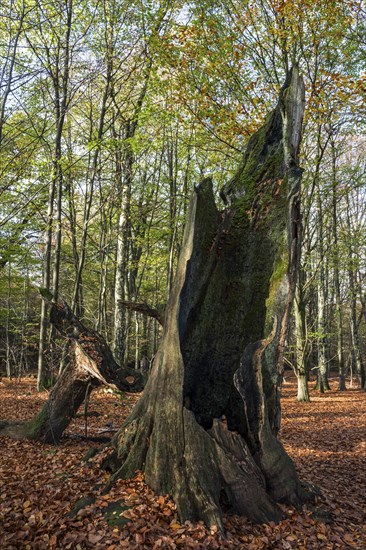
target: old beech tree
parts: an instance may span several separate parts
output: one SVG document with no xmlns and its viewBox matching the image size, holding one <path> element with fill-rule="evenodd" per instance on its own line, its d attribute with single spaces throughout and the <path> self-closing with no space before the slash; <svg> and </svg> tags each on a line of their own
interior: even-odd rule
<svg viewBox="0 0 366 550">
<path fill-rule="evenodd" d="M 264 522 L 282 518 L 277 502 L 297 503 L 302 500 L 303 492 L 292 462 L 276 437 L 279 425 L 279 399 L 283 350 L 295 288 L 300 233 L 299 190 L 302 172 L 297 162 L 304 106 L 304 85 L 296 67 L 291 70 L 281 91 L 277 105 L 267 117 L 264 125 L 251 137 L 237 173 L 220 193 L 227 207 L 221 212 L 216 206 L 210 178 L 196 188 L 191 201 L 177 273 L 166 312 L 164 334 L 143 396 L 113 440 L 115 451 L 110 461 L 115 471 L 111 480 L 133 476 L 136 470 L 144 470 L 146 482 L 159 493 L 172 494 L 182 520 L 202 519 L 209 525 L 216 525 L 222 530 L 222 502 L 255 521 Z"/>
</svg>

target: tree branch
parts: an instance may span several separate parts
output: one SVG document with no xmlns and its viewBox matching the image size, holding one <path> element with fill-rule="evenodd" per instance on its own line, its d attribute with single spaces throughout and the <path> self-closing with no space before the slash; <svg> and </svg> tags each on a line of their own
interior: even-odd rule
<svg viewBox="0 0 366 550">
<path fill-rule="evenodd" d="M 164 326 L 165 308 L 161 308 L 157 309 L 150 306 L 145 302 L 121 301 L 121 304 L 125 306 L 128 310 L 137 312 L 150 317 L 154 318 L 158 321 L 161 326 Z"/>
</svg>

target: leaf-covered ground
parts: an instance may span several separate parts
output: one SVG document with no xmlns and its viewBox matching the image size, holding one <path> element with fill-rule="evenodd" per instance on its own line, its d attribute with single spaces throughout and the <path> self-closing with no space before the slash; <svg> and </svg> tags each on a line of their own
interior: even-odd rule
<svg viewBox="0 0 366 550">
<path fill-rule="evenodd" d="M 207 530 L 203 524 L 186 523 L 181 525 L 173 503 L 167 496 L 157 496 L 144 484 L 142 474 L 130 481 L 120 481 L 107 496 L 101 491 L 109 476 L 99 468 L 106 449 L 87 462 L 81 460 L 93 443 L 67 436 L 59 447 L 30 442 L 0 438 L 0 549 L 51 549 L 66 548 L 80 550 L 87 548 L 103 549 L 188 548 L 299 549 L 366 549 L 365 506 L 366 492 L 366 395 L 354 388 L 344 393 L 332 391 L 323 396 L 312 389 L 312 403 L 302 404 L 295 402 L 296 388 L 291 376 L 284 387 L 282 441 L 296 464 L 301 478 L 320 486 L 322 494 L 314 507 L 305 507 L 300 511 L 286 507 L 287 518 L 279 524 L 255 525 L 237 516 L 226 516 L 227 540 L 220 540 L 216 532 Z M 29 419 L 39 408 L 47 395 L 35 392 L 35 379 L 25 379 L 20 382 L 4 380 L 0 384 L 0 419 Z M 89 410 L 100 414 L 88 418 L 87 435 L 110 435 L 132 408 L 137 396 L 127 394 L 121 399 L 100 389 L 92 395 Z M 85 497 L 95 497 L 94 503 L 83 508 L 73 517 L 66 517 L 78 500 Z M 85 418 L 77 418 L 66 433 L 71 436 L 85 434 Z"/>
</svg>

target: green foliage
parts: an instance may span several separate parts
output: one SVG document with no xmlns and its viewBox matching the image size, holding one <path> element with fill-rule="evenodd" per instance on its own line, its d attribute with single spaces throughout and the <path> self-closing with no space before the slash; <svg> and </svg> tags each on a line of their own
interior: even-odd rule
<svg viewBox="0 0 366 550">
<path fill-rule="evenodd" d="M 306 296 L 309 325 L 316 316 L 315 292 L 319 277 L 319 261 L 326 261 L 330 288 L 335 268 L 340 266 L 343 283 L 342 296 L 344 310 L 355 295 L 360 309 L 361 283 L 365 272 L 364 175 L 365 151 L 365 28 L 363 7 L 354 2 L 272 1 L 136 2 L 117 0 L 66 3 L 63 11 L 56 3 L 13 2 L 0 13 L 0 57 L 2 61 L 0 96 L 0 257 L 0 321 L 3 327 L 0 354 L 6 358 L 6 330 L 17 359 L 21 356 L 22 342 L 32 351 L 37 337 L 40 299 L 36 290 L 42 279 L 46 236 L 48 229 L 49 189 L 58 168 L 62 180 L 61 261 L 60 292 L 71 304 L 80 267 L 80 314 L 111 341 L 113 329 L 115 270 L 118 221 L 128 176 L 131 180 L 128 220 L 128 252 L 125 264 L 127 298 L 157 306 L 166 302 L 172 272 L 177 262 L 189 196 L 193 188 L 207 175 L 213 175 L 215 191 L 222 188 L 233 176 L 245 145 L 264 119 L 291 63 L 297 62 L 306 80 L 307 106 L 302 155 L 305 170 L 303 193 L 304 240 L 303 266 L 307 274 Z M 326 226 L 331 218 L 330 194 L 332 187 L 330 136 L 334 138 L 337 151 L 336 188 L 339 218 L 338 247 L 328 231 L 324 258 L 318 258 L 314 189 L 320 188 Z M 252 206 L 253 183 L 260 173 L 277 173 L 276 157 L 270 167 L 257 162 L 257 153 L 264 144 L 258 133 L 240 176 L 245 192 L 241 204 L 246 217 Z M 129 320 L 130 360 L 135 355 L 136 330 L 141 342 L 149 342 L 149 355 L 153 354 L 159 332 L 153 321 L 130 315 Z M 60 149 L 56 154 L 55 143 L 63 83 L 69 78 Z M 56 198 L 49 213 L 52 221 L 52 266 L 54 261 Z M 69 64 L 65 67 L 67 15 L 72 8 L 69 41 Z M 283 279 L 283 264 L 279 262 L 271 279 L 273 288 Z M 351 292 L 348 282 L 350 272 L 355 274 L 356 284 Z M 334 318 L 331 291 L 328 302 L 329 320 Z M 47 299 L 52 300 L 52 289 L 45 289 Z M 84 249 L 86 259 L 81 267 L 79 262 Z M 127 156 L 132 158 L 132 169 L 127 168 Z"/>
</svg>

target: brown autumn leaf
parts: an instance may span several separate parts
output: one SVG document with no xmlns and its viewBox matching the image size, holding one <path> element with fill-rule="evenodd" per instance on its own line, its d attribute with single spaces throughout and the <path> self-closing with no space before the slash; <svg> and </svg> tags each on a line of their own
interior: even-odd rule
<svg viewBox="0 0 366 550">
<path fill-rule="evenodd" d="M 96 544 L 102 540 L 102 535 L 91 533 L 89 533 L 88 538 L 89 542 L 93 543 L 91 544 Z"/>
<path fill-rule="evenodd" d="M 56 535 L 52 535 L 50 539 L 49 540 L 49 546 L 55 546 L 57 542 L 57 538 Z"/>
</svg>

